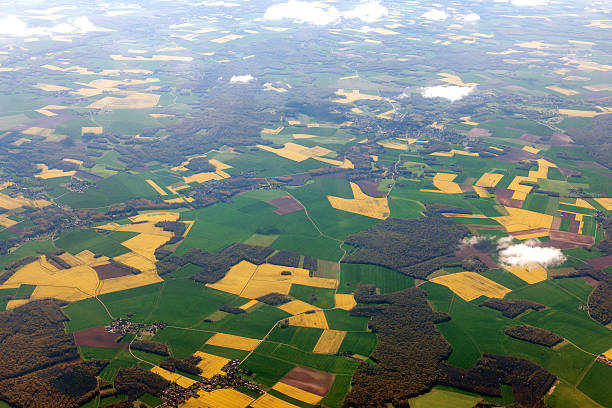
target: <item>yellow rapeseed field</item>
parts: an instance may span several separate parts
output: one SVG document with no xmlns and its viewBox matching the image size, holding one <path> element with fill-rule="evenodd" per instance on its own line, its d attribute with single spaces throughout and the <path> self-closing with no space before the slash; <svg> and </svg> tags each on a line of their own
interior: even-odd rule
<svg viewBox="0 0 612 408">
<path fill-rule="evenodd" d="M 284 145 L 284 147 L 278 149 L 263 145 L 257 145 L 260 149 L 268 151 L 282 157 L 295 161 L 300 162 L 311 158 L 325 156 L 332 152 L 331 150 L 318 146 L 309 148 L 295 143 L 289 142 Z"/>
<path fill-rule="evenodd" d="M 510 207 L 504 207 L 509 215 L 497 217 L 490 217 L 494 220 L 500 223 L 507 231 L 509 233 L 526 230 L 541 228 L 545 228 L 549 229 L 551 227 L 553 220 L 553 216 L 546 214 L 536 212 L 527 210 Z"/>
<path fill-rule="evenodd" d="M 122 98 L 107 96 L 87 106 L 88 109 L 146 109 L 155 107 L 158 103 L 160 98 L 160 95 L 148 93 L 142 93 L 134 92 L 136 93 L 131 93 Z"/>
<path fill-rule="evenodd" d="M 257 265 L 256 265 L 244 260 L 230 268 L 230 269 L 222 279 L 212 284 L 208 284 L 206 285 L 218 290 L 239 295 L 243 290 L 257 269 Z"/>
<path fill-rule="evenodd" d="M 309 392 L 282 382 L 278 382 L 271 388 L 285 395 L 312 405 L 319 403 L 322 398 L 321 396 Z"/>
<path fill-rule="evenodd" d="M 207 344 L 215 346 L 226 347 L 239 350 L 250 351 L 255 349 L 259 345 L 260 341 L 259 339 L 256 339 L 222 333 L 217 333 L 205 342 Z"/>
<path fill-rule="evenodd" d="M 469 87 L 478 85 L 478 83 L 464 83 L 461 79 L 461 78 L 456 75 L 451 74 L 447 73 L 439 73 L 438 76 L 440 76 L 439 80 L 440 80 L 449 84 L 464 87 Z"/>
<path fill-rule="evenodd" d="M 534 284 L 543 281 L 547 279 L 547 270 L 540 265 L 534 264 L 536 265 L 514 266 L 505 266 L 506 271 L 507 270 L 522 280 L 530 284 Z"/>
<path fill-rule="evenodd" d="M 103 132 L 103 127 L 97 126 L 93 126 L 95 127 L 81 127 L 81 135 L 90 134 L 101 135 Z"/>
<path fill-rule="evenodd" d="M 200 351 L 196 351 L 194 355 L 201 358 L 201 361 L 197 365 L 202 371 L 200 375 L 201 376 L 206 378 L 210 378 L 218 374 L 225 374 L 221 369 L 230 361 L 229 359 Z"/>
<path fill-rule="evenodd" d="M 314 310 L 321 310 L 320 308 L 300 300 L 294 300 L 284 304 L 278 307 L 278 308 L 287 312 L 293 315 L 301 314 L 307 311 Z"/>
<path fill-rule="evenodd" d="M 244 304 L 245 305 L 240 306 L 241 309 L 249 311 L 248 310 L 260 303 L 258 302 L 260 301 L 255 300 L 251 300 Z"/>
<path fill-rule="evenodd" d="M 358 90 L 353 90 L 349 92 L 342 89 L 338 89 L 335 94 L 344 98 L 333 100 L 333 102 L 342 103 L 347 104 L 352 103 L 357 100 L 380 100 L 384 99 L 377 95 L 365 94 L 362 93 Z"/>
<path fill-rule="evenodd" d="M 47 165 L 43 164 L 36 164 L 37 168 L 41 170 L 41 172 L 35 175 L 36 178 L 45 179 L 57 178 L 62 177 L 73 176 L 77 171 L 65 171 L 61 169 L 50 169 Z"/>
<path fill-rule="evenodd" d="M 612 198 L 597 198 L 594 200 L 607 210 L 610 211 L 612 211 Z"/>
<path fill-rule="evenodd" d="M 252 408 L 300 408 L 295 405 L 280 399 L 267 393 L 265 393 L 256 400 L 250 404 Z"/>
<path fill-rule="evenodd" d="M 319 338 L 313 350 L 314 353 L 325 354 L 335 354 L 340 347 L 346 335 L 346 331 L 330 330 L 324 330 L 324 331 Z"/>
<path fill-rule="evenodd" d="M 525 145 L 527 146 L 523 146 L 522 150 L 526 151 L 530 153 L 537 154 L 540 150 L 540 149 L 529 146 Z"/>
<path fill-rule="evenodd" d="M 145 180 L 156 192 L 163 196 L 167 195 L 167 192 L 166 192 L 156 183 L 152 180 L 150 179 L 146 179 L 148 180 Z"/>
<path fill-rule="evenodd" d="M 502 298 L 511 290 L 485 277 L 473 272 L 460 272 L 441 276 L 431 279 L 431 281 L 445 286 L 466 301 L 470 301 L 482 296 Z"/>
<path fill-rule="evenodd" d="M 442 173 L 436 173 L 433 179 L 433 185 L 439 189 L 437 190 L 425 189 L 421 189 L 421 191 L 431 192 L 435 192 L 449 194 L 458 194 L 463 193 L 459 185 L 453 181 L 457 176 L 456 174 Z"/>
<path fill-rule="evenodd" d="M 313 313 L 306 313 L 298 315 L 292 316 L 288 319 L 290 325 L 295 326 L 309 327 L 316 328 L 325 329 L 329 329 L 325 315 L 323 311 L 316 311 Z"/>
<path fill-rule="evenodd" d="M 182 403 L 181 408 L 247 408 L 255 399 L 230 388 L 224 388 L 222 389 L 217 389 L 210 392 L 207 392 L 203 390 L 198 391 L 198 398 L 191 398 L 183 404 Z"/>
<path fill-rule="evenodd" d="M 347 310 L 349 310 L 353 308 L 356 304 L 353 294 L 335 294 L 335 302 L 336 308 Z"/>
<path fill-rule="evenodd" d="M 196 381 L 189 378 L 176 373 L 171 372 L 162 368 L 158 366 L 154 366 L 150 371 L 158 375 L 171 382 L 175 383 L 181 387 L 186 388 L 196 382 Z"/>
<path fill-rule="evenodd" d="M 503 174 L 489 173 L 484 173 L 480 178 L 475 184 L 475 186 L 484 187 L 495 187 L 504 176 Z"/>
<path fill-rule="evenodd" d="M 388 202 L 386 197 L 380 198 L 371 197 L 362 192 L 361 188 L 356 184 L 351 182 L 350 184 L 354 198 L 352 199 L 348 199 L 332 196 L 327 196 L 328 199 L 332 207 L 340 210 L 354 213 L 377 219 L 385 219 L 389 217 L 390 213 Z"/>
</svg>

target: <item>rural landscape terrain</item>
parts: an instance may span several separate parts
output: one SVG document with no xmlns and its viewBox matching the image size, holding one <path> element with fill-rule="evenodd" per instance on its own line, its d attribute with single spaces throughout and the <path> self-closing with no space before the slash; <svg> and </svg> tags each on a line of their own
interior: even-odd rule
<svg viewBox="0 0 612 408">
<path fill-rule="evenodd" d="M 172 408 L 292 408 L 299 407 L 470 408 L 474 407 L 593 408 L 612 407 L 612 11 L 606 1 L 533 0 L 457 1 L 157 0 L 137 1 L 3 1 L 0 10 L 0 408 Z"/>
</svg>

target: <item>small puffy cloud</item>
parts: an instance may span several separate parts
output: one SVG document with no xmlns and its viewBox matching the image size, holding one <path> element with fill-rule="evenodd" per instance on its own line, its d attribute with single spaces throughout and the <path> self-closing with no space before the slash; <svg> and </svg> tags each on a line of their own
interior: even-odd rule
<svg viewBox="0 0 612 408">
<path fill-rule="evenodd" d="M 434 21 L 441 21 L 446 20 L 449 16 L 450 15 L 445 12 L 447 11 L 437 9 L 433 9 L 426 12 L 422 15 L 423 18 Z"/>
<path fill-rule="evenodd" d="M 439 97 L 444 98 L 452 102 L 459 100 L 471 93 L 475 86 L 468 87 L 454 86 L 455 85 L 449 86 L 439 85 L 441 86 L 436 86 L 426 87 L 422 89 L 422 96 L 426 98 L 435 98 Z"/>
<path fill-rule="evenodd" d="M 462 20 L 466 22 L 475 22 L 480 20 L 480 16 L 477 14 L 473 12 L 461 17 L 461 21 Z"/>
<path fill-rule="evenodd" d="M 369 1 L 361 4 L 351 10 L 344 12 L 343 16 L 348 19 L 359 19 L 365 22 L 371 23 L 379 20 L 384 17 L 388 16 L 388 9 L 380 4 L 381 3 L 373 1 Z"/>
<path fill-rule="evenodd" d="M 462 239 L 461 243 L 465 245 L 469 245 L 471 246 L 476 245 L 484 241 L 490 240 L 490 238 L 477 235 L 473 235 L 475 236 L 466 237 Z"/>
<path fill-rule="evenodd" d="M 96 29 L 96 26 L 91 22 L 87 16 L 82 16 L 78 17 L 74 20 L 73 24 L 76 29 L 81 32 L 85 32 L 92 31 Z"/>
<path fill-rule="evenodd" d="M 339 21 L 341 17 L 341 13 L 334 6 L 330 6 L 320 2 L 310 2 L 295 0 L 289 0 L 288 2 L 276 4 L 268 8 L 264 15 L 264 19 L 269 20 L 273 20 L 292 19 L 299 22 L 309 23 L 315 25 L 325 25 Z"/>
<path fill-rule="evenodd" d="M 501 242 L 497 242 L 500 249 L 498 253 L 499 259 L 502 264 L 517 266 L 526 266 L 539 264 L 544 267 L 562 264 L 567 259 L 560 249 L 551 247 L 539 247 L 540 241 L 536 239 L 532 239 L 524 241 L 518 244 L 511 244 L 512 237 L 508 237 Z"/>
<path fill-rule="evenodd" d="M 10 15 L 1 19 L 0 20 L 0 35 L 21 36 L 26 36 L 30 35 L 30 31 L 26 23 L 17 17 Z"/>
<path fill-rule="evenodd" d="M 252 75 L 248 74 L 244 75 L 235 75 L 230 78 L 230 83 L 236 83 L 245 84 L 255 79 Z"/>
</svg>

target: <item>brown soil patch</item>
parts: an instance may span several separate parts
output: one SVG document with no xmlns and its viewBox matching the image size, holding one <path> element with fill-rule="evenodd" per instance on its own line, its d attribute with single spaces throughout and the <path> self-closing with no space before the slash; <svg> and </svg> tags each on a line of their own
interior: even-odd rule
<svg viewBox="0 0 612 408">
<path fill-rule="evenodd" d="M 383 198 L 387 196 L 387 192 L 378 190 L 379 183 L 365 180 L 361 180 L 356 183 L 366 195 L 376 198 Z"/>
<path fill-rule="evenodd" d="M 559 230 L 560 226 L 562 221 L 560 217 L 554 217 L 551 225 L 551 229 L 555 230 Z"/>
<path fill-rule="evenodd" d="M 531 229 L 518 231 L 514 231 L 513 230 L 512 235 L 516 236 L 533 234 L 545 232 L 547 232 L 550 230 L 546 228 L 534 228 L 536 229 Z"/>
<path fill-rule="evenodd" d="M 589 276 L 583 276 L 582 279 L 593 288 L 597 287 L 599 282 L 595 279 Z"/>
<path fill-rule="evenodd" d="M 578 244 L 564 241 L 554 240 L 549 240 L 551 241 L 544 242 L 540 245 L 543 247 L 550 247 L 560 249 L 571 249 L 586 246 L 582 244 Z"/>
<path fill-rule="evenodd" d="M 570 225 L 569 232 L 574 233 L 578 233 L 579 231 L 580 226 L 580 222 L 576 220 L 572 221 L 571 220 Z"/>
<path fill-rule="evenodd" d="M 596 162 L 592 161 L 576 161 L 576 166 L 580 168 L 599 169 L 606 170 L 608 169 L 604 166 Z"/>
<path fill-rule="evenodd" d="M 48 258 L 46 258 L 46 261 L 50 263 L 52 265 L 60 270 L 66 269 L 65 267 L 61 265 L 57 262 L 55 260 Z"/>
<path fill-rule="evenodd" d="M 567 135 L 563 133 L 557 132 L 555 132 L 552 136 L 548 143 L 555 146 L 568 146 L 572 144 L 573 144 L 573 140 Z"/>
<path fill-rule="evenodd" d="M 486 137 L 491 136 L 491 132 L 489 130 L 475 127 L 477 128 L 475 128 L 471 129 L 466 135 L 470 138 L 482 138 Z"/>
<path fill-rule="evenodd" d="M 75 343 L 79 346 L 114 348 L 127 349 L 128 347 L 128 343 L 121 343 L 116 340 L 120 337 L 118 334 L 107 332 L 103 326 L 97 326 L 91 328 L 79 331 L 74 333 Z"/>
<path fill-rule="evenodd" d="M 293 386 L 302 390 L 307 391 L 322 396 L 327 395 L 335 379 L 335 374 L 333 374 L 309 368 L 298 366 L 291 370 L 281 381 L 282 382 Z"/>
<path fill-rule="evenodd" d="M 96 272 L 100 280 L 108 279 L 131 275 L 132 273 L 125 268 L 120 268 L 113 264 L 106 264 L 104 265 L 100 265 L 92 267 Z"/>
<path fill-rule="evenodd" d="M 511 148 L 508 152 L 502 155 L 493 158 L 494 160 L 498 160 L 503 162 L 512 163 L 517 163 L 523 160 L 537 160 L 540 156 L 526 151 L 521 149 Z"/>
<path fill-rule="evenodd" d="M 565 177 L 576 176 L 580 175 L 581 173 L 578 171 L 576 171 L 564 168 L 559 168 L 559 170 Z"/>
<path fill-rule="evenodd" d="M 495 191 L 495 196 L 499 203 L 507 207 L 521 208 L 523 204 L 523 200 L 513 199 L 512 197 L 515 191 L 511 190 L 502 188 L 497 188 Z"/>
<path fill-rule="evenodd" d="M 267 201 L 267 203 L 277 208 L 274 212 L 279 215 L 283 215 L 299 211 L 305 208 L 291 196 L 287 195 L 282 197 Z"/>
<path fill-rule="evenodd" d="M 604 256 L 592 259 L 586 261 L 586 263 L 593 266 L 594 267 L 599 269 L 603 269 L 609 266 L 612 266 L 612 255 L 606 255 L 608 256 Z"/>
<path fill-rule="evenodd" d="M 550 235 L 551 241 L 559 241 L 568 243 L 580 246 L 589 246 L 594 244 L 594 237 L 579 234 L 570 232 L 561 231 L 557 231 L 551 230 Z"/>
<path fill-rule="evenodd" d="M 537 142 L 542 138 L 539 136 L 527 133 L 524 133 L 520 138 L 520 140 L 522 140 L 530 142 Z"/>
</svg>

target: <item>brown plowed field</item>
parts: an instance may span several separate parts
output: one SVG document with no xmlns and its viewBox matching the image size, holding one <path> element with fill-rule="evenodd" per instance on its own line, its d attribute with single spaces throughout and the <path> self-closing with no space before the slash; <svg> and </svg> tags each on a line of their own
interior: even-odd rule
<svg viewBox="0 0 612 408">
<path fill-rule="evenodd" d="M 329 391 L 335 379 L 335 374 L 324 372 L 309 368 L 298 366 L 291 370 L 281 381 L 282 382 L 293 386 L 302 390 L 310 392 L 324 397 Z"/>
<path fill-rule="evenodd" d="M 97 326 L 91 328 L 79 331 L 74 333 L 75 343 L 79 346 L 114 348 L 127 349 L 128 347 L 128 343 L 121 343 L 116 341 L 120 335 L 107 332 L 103 326 Z"/>
</svg>

